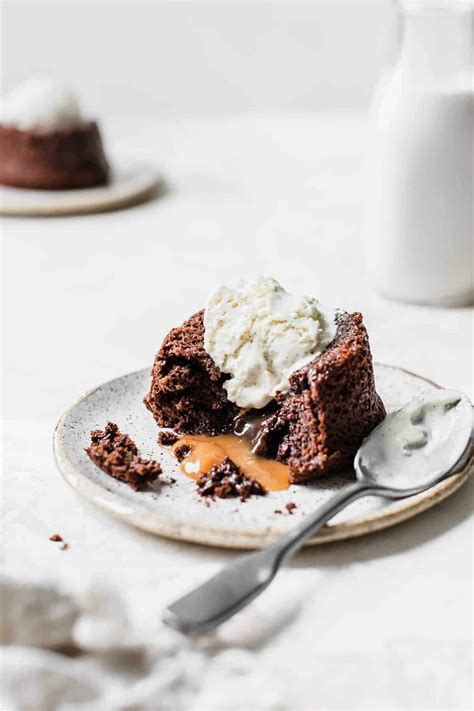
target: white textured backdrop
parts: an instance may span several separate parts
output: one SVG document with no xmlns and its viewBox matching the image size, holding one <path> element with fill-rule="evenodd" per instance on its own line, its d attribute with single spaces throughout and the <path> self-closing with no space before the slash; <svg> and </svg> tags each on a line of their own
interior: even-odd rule
<svg viewBox="0 0 474 711">
<path fill-rule="evenodd" d="M 372 536 L 314 548 L 297 556 L 269 590 L 229 629 L 201 668 L 179 645 L 169 644 L 158 623 L 163 605 L 213 572 L 235 553 L 155 538 L 120 524 L 80 500 L 57 474 L 51 449 L 51 433 L 60 414 L 87 389 L 105 380 L 148 365 L 166 332 L 202 305 L 215 282 L 251 272 L 272 274 L 291 290 L 364 313 L 375 359 L 411 369 L 447 386 L 472 394 L 472 310 L 427 308 L 385 301 L 374 294 L 366 278 L 360 240 L 364 187 L 361 172 L 368 136 L 363 113 L 372 84 L 389 53 L 394 26 L 391 6 L 386 2 L 184 3 L 60 2 L 3 4 L 2 69 L 6 89 L 33 72 L 52 72 L 75 85 L 101 117 L 111 158 L 122 154 L 154 164 L 166 175 L 170 191 L 160 199 L 121 212 L 56 219 L 3 219 L 0 224 L 1 292 L 3 296 L 3 412 L 2 569 L 11 577 L 8 622 L 19 620 L 16 643 L 3 651 L 4 710 L 64 711 L 73 694 L 89 694 L 77 711 L 184 709 L 278 711 L 472 709 L 472 498 L 474 479 L 446 501 L 415 519 Z M 96 643 L 125 634 L 111 650 L 121 668 L 115 672 L 89 650 L 82 623 L 81 654 L 73 659 L 43 650 L 47 640 L 25 639 L 25 625 L 49 622 L 58 590 L 80 583 L 96 592 L 79 609 Z M 132 640 L 144 664 L 126 666 L 124 654 Z M 24 584 L 31 577 L 49 586 L 45 596 Z M 70 544 L 64 552 L 48 538 L 56 531 Z M 118 592 L 125 598 L 131 630 L 115 599 Z M 230 113 L 235 110 L 247 116 L 187 116 L 192 113 Z M 97 584 L 111 591 L 103 610 Z M 41 703 L 52 687 L 58 703 Z M 260 633 L 260 640 L 242 633 L 242 625 Z M 47 600 L 41 616 L 32 601 Z M 202 687 L 198 694 L 191 684 L 196 676 Z M 289 615 L 279 602 L 294 605 Z M 156 649 L 147 652 L 150 637 Z"/>
<path fill-rule="evenodd" d="M 298 110 L 357 110 L 366 108 L 374 81 L 391 54 L 396 34 L 396 14 L 393 0 L 301 0 L 243 2 L 238 0 L 117 2 L 113 0 L 42 2 L 11 1 L 3 2 L 2 64 L 4 89 L 9 90 L 21 80 L 33 74 L 50 74 L 77 87 L 93 111 L 106 116 L 171 112 L 188 113 L 243 111 L 269 109 Z"/>
</svg>

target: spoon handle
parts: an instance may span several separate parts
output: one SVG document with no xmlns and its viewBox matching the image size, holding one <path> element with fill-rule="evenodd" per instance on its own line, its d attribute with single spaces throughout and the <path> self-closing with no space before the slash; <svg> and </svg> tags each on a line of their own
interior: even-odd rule
<svg viewBox="0 0 474 711">
<path fill-rule="evenodd" d="M 360 482 L 355 482 L 338 493 L 314 513 L 306 517 L 301 524 L 265 549 L 241 556 L 222 569 L 219 573 L 165 609 L 163 620 L 169 625 L 187 634 L 194 634 L 208 632 L 235 614 L 264 590 L 274 578 L 281 564 L 300 549 L 308 538 L 319 529 L 333 516 L 351 502 L 364 495 L 378 492 L 381 488 L 376 485 Z"/>
<path fill-rule="evenodd" d="M 348 505 L 361 497 L 379 492 L 380 486 L 366 482 L 356 481 L 336 494 L 314 512 L 305 517 L 300 524 L 279 539 L 267 549 L 268 553 L 273 553 L 275 570 L 290 557 L 300 550 L 306 541 L 319 530 L 334 516 Z"/>
</svg>

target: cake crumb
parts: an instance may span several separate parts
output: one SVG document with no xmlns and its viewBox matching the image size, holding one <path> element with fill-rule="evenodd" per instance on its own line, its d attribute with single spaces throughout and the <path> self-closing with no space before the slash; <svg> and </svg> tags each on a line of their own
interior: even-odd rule
<svg viewBox="0 0 474 711">
<path fill-rule="evenodd" d="M 274 510 L 274 514 L 280 514 L 284 513 L 279 509 L 275 509 L 277 510 Z"/>
<path fill-rule="evenodd" d="M 286 510 L 287 508 L 288 513 L 292 515 L 293 511 L 293 510 L 297 508 L 297 506 L 295 503 L 291 502 L 287 503 L 285 506 Z"/>
<path fill-rule="evenodd" d="M 143 458 L 139 456 L 137 446 L 128 434 L 121 433 L 118 427 L 115 423 L 108 422 L 104 430 L 96 430 L 91 432 L 91 444 L 85 450 L 92 461 L 103 471 L 110 476 L 127 484 L 137 491 L 143 489 L 150 482 L 156 481 L 162 472 L 161 466 L 157 461 Z"/>
<path fill-rule="evenodd" d="M 252 495 L 265 495 L 266 491 L 257 481 L 245 475 L 235 463 L 230 458 L 226 458 L 218 465 L 212 467 L 208 473 L 202 475 L 197 481 L 198 493 L 204 497 L 212 496 L 210 497 L 226 498 L 239 496 L 242 502 Z"/>
<path fill-rule="evenodd" d="M 191 452 L 191 448 L 190 446 L 186 444 L 182 444 L 177 447 L 173 450 L 173 452 L 178 462 L 182 462 L 185 457 Z"/>
<path fill-rule="evenodd" d="M 157 443 L 161 446 L 170 446 L 174 444 L 178 441 L 179 437 L 175 432 L 167 430 L 159 432 Z"/>
<path fill-rule="evenodd" d="M 49 540 L 55 542 L 61 543 L 60 547 L 59 545 L 60 550 L 65 550 L 69 547 L 68 543 L 66 543 L 61 535 L 56 533 L 49 537 Z"/>
</svg>

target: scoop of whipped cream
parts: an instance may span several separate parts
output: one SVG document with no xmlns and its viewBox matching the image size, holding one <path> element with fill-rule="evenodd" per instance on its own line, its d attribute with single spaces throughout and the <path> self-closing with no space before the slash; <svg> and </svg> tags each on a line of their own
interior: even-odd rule
<svg viewBox="0 0 474 711">
<path fill-rule="evenodd" d="M 316 299 L 304 296 L 295 296 L 289 293 L 274 279 L 262 276 L 240 280 L 232 284 L 220 286 L 211 296 L 205 309 L 204 322 L 205 329 L 204 348 L 221 371 L 233 376 L 224 384 L 229 400 L 244 408 L 261 408 L 268 404 L 278 392 L 289 391 L 289 377 L 291 373 L 306 364 L 325 349 L 335 335 L 334 311 L 323 309 Z"/>
<path fill-rule="evenodd" d="M 72 127 L 82 122 L 81 110 L 78 99 L 73 91 L 69 88 L 61 85 L 48 78 L 33 78 L 24 82 L 0 101 L 0 124 L 22 130 L 41 129 L 52 130 Z"/>
</svg>

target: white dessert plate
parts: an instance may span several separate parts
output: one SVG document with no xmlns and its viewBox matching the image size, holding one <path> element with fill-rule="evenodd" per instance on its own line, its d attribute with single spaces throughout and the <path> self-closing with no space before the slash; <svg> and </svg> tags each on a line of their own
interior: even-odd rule
<svg viewBox="0 0 474 711">
<path fill-rule="evenodd" d="M 150 370 L 146 369 L 110 381 L 91 390 L 66 412 L 58 423 L 54 437 L 54 448 L 57 464 L 66 481 L 84 498 L 110 514 L 132 525 L 158 535 L 190 542 L 234 548 L 254 548 L 265 546 L 299 522 L 305 515 L 324 503 L 338 490 L 348 485 L 353 473 L 324 478 L 309 484 L 292 486 L 287 490 L 270 493 L 263 497 L 252 497 L 243 503 L 236 499 L 219 499 L 207 502 L 197 494 L 195 482 L 179 471 L 176 461 L 167 450 L 157 444 L 158 427 L 142 402 L 150 381 Z M 439 502 L 451 494 L 467 479 L 473 468 L 472 460 L 463 470 L 421 495 L 394 502 L 375 497 L 359 499 L 339 514 L 310 541 L 309 545 L 350 538 L 388 527 L 414 516 Z M 176 479 L 175 484 L 163 484 L 138 493 L 105 474 L 90 461 L 84 450 L 90 440 L 89 434 L 92 429 L 103 428 L 108 420 L 114 422 L 134 439 L 142 456 L 149 456 L 161 461 L 165 474 Z M 375 370 L 377 389 L 389 412 L 400 407 L 413 398 L 430 392 L 439 386 L 416 375 L 395 367 L 377 364 Z M 292 514 L 288 513 L 285 506 L 289 501 L 297 505 Z"/>
<path fill-rule="evenodd" d="M 111 180 L 106 186 L 69 190 L 34 190 L 0 186 L 0 214 L 12 216 L 60 216 L 101 212 L 126 207 L 145 200 L 164 189 L 164 179 L 153 167 L 135 162 L 131 160 L 122 159 L 112 163 Z"/>
</svg>

